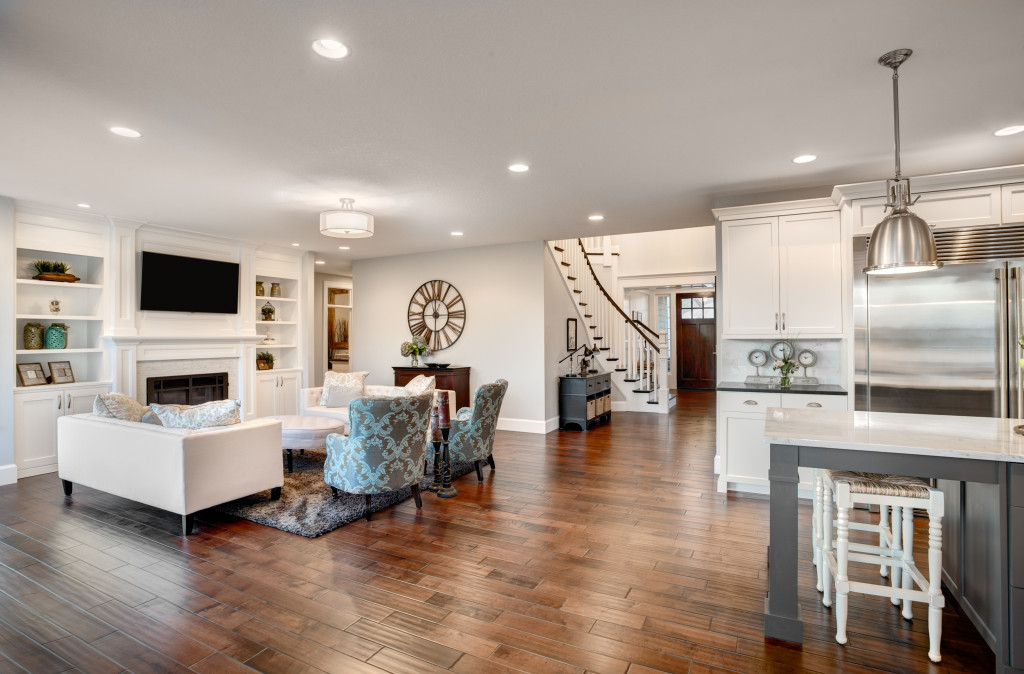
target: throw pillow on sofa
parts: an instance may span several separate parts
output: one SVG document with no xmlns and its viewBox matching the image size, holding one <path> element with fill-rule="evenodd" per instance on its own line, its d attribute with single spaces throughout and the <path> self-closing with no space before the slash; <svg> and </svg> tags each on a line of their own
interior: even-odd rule
<svg viewBox="0 0 1024 674">
<path fill-rule="evenodd" d="M 319 405 L 330 408 L 347 407 L 350 401 L 363 394 L 364 381 L 369 372 L 367 371 L 351 373 L 344 373 L 329 371 L 325 374 L 324 384 Z"/>
<path fill-rule="evenodd" d="M 433 392 L 435 389 L 435 377 L 431 376 L 427 376 L 420 374 L 415 377 L 406 384 L 404 388 L 410 396 L 420 395 L 427 392 Z"/>
<path fill-rule="evenodd" d="M 151 405 L 153 413 L 158 417 L 162 425 L 169 428 L 201 429 L 206 428 L 232 425 L 240 423 L 240 400 L 220 400 L 194 406 L 180 405 L 167 405 L 155 404 Z"/>
<path fill-rule="evenodd" d="M 150 409 L 146 407 L 130 396 L 120 393 L 108 393 L 95 396 L 93 403 L 93 414 L 103 417 L 114 418 L 126 421 L 139 422 Z"/>
</svg>

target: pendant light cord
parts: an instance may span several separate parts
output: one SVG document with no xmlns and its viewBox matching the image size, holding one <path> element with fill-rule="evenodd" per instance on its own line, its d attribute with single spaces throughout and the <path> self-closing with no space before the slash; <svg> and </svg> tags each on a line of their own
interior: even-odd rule
<svg viewBox="0 0 1024 674">
<path fill-rule="evenodd" d="M 893 69 L 893 90 L 894 112 L 894 127 L 895 149 L 895 177 L 897 181 L 901 179 L 900 150 L 900 135 L 899 112 L 898 85 L 898 66 Z"/>
</svg>

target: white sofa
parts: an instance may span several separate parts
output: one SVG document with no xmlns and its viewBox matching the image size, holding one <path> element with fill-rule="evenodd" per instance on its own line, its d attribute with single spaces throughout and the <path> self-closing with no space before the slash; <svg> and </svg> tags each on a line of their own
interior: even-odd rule
<svg viewBox="0 0 1024 674">
<path fill-rule="evenodd" d="M 191 533 L 195 511 L 270 489 L 272 499 L 279 498 L 284 481 L 280 421 L 265 419 L 198 430 L 171 428 L 146 423 L 125 421 L 89 414 L 58 417 L 58 472 L 67 495 L 76 483 L 181 515 L 184 535 Z"/>
<path fill-rule="evenodd" d="M 309 416 L 325 417 L 344 421 L 344 434 L 347 435 L 350 427 L 347 406 L 341 407 L 327 407 L 319 405 L 322 392 L 322 387 L 301 389 L 300 402 L 300 415 Z M 364 385 L 363 395 L 370 396 L 403 396 L 408 394 L 403 387 L 397 386 L 375 385 Z M 456 413 L 455 391 L 448 391 L 450 415 L 453 419 Z M 437 391 L 435 389 L 435 406 Z"/>
</svg>

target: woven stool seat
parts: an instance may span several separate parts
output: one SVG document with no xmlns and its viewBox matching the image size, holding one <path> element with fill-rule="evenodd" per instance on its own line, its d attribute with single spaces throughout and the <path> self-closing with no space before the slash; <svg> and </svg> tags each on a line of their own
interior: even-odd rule
<svg viewBox="0 0 1024 674">
<path fill-rule="evenodd" d="M 850 484 L 850 493 L 927 499 L 929 496 L 929 485 L 921 479 L 911 477 L 849 471 L 833 470 L 826 470 L 828 477 L 834 482 L 842 481 Z"/>
</svg>

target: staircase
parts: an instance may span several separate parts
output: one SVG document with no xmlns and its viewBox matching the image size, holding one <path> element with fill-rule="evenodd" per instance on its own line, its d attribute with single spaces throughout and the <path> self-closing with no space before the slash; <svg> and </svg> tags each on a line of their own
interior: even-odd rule
<svg viewBox="0 0 1024 674">
<path fill-rule="evenodd" d="M 583 239 L 548 241 L 548 249 L 560 270 L 566 289 L 576 306 L 578 324 L 583 326 L 583 337 L 579 343 L 599 348 L 598 354 L 593 359 L 590 372 L 610 372 L 612 384 L 618 395 L 613 395 L 612 407 L 613 411 L 634 411 L 666 413 L 676 404 L 675 396 L 670 396 L 667 384 L 668 357 L 665 336 L 634 320 L 623 310 L 620 303 L 602 283 L 590 261 L 586 245 Z"/>
</svg>

